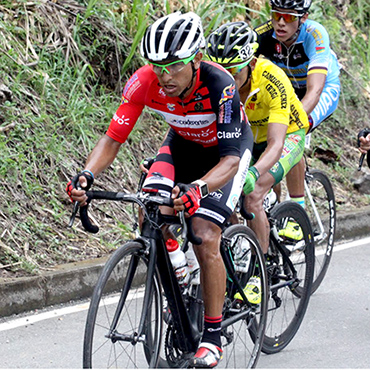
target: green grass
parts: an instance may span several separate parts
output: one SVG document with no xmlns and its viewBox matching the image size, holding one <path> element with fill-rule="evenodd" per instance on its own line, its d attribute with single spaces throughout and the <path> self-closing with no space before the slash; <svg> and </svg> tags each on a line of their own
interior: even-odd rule
<svg viewBox="0 0 370 370">
<path fill-rule="evenodd" d="M 147 25 L 171 10 L 194 11 L 201 16 L 206 36 L 214 29 L 226 21 L 243 18 L 247 11 L 242 2 L 219 0 L 183 1 L 174 2 L 158 0 L 88 1 L 69 2 L 61 0 L 56 3 L 36 1 L 32 3 L 25 1 L 2 1 L 0 5 L 0 82 L 11 90 L 13 98 L 0 104 L 0 263 L 14 266 L 0 269 L 0 274 L 11 270 L 21 274 L 37 273 L 52 265 L 100 256 L 118 247 L 124 237 L 129 236 L 132 219 L 131 207 L 120 204 L 100 204 L 93 207 L 93 215 L 102 228 L 98 235 L 88 235 L 82 231 L 78 219 L 74 229 L 67 229 L 71 205 L 64 190 L 68 179 L 82 168 L 87 156 L 106 129 L 119 104 L 123 86 L 130 74 L 144 63 L 138 51 L 140 40 Z M 349 134 L 354 136 L 358 127 L 366 124 L 369 116 L 368 101 L 365 91 L 370 76 L 369 5 L 365 0 L 350 3 L 344 15 L 338 17 L 333 2 L 314 3 L 312 16 L 329 28 L 333 47 L 337 51 L 346 70 L 342 75 L 343 101 L 335 114 L 322 128 L 322 134 L 314 136 L 314 145 L 333 149 L 339 156 L 339 165 L 332 165 L 336 181 L 349 187 L 348 181 L 350 169 L 348 157 L 342 150 Z M 139 161 L 155 152 L 167 127 L 155 114 L 145 111 L 113 165 L 96 180 L 96 188 L 109 190 L 136 189 Z M 260 11 L 249 10 L 258 17 L 251 20 L 253 26 L 268 19 L 269 7 L 267 3 Z M 1 129 L 13 123 L 14 127 L 5 131 Z M 343 26 L 349 19 L 353 28 Z M 151 132 L 151 141 L 147 140 L 147 132 Z"/>
</svg>

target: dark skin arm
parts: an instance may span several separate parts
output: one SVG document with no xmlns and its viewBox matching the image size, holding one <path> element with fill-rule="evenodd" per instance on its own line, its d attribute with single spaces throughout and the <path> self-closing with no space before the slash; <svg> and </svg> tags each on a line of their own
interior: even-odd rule
<svg viewBox="0 0 370 370">
<path fill-rule="evenodd" d="M 98 142 L 93 150 L 88 157 L 85 165 L 85 169 L 89 170 L 93 173 L 95 177 L 101 173 L 104 170 L 110 166 L 116 157 L 121 145 L 122 144 L 112 139 L 105 134 Z M 84 206 L 87 199 L 85 190 L 72 189 L 72 199 L 75 201 L 79 201 L 81 206 Z M 80 176 L 79 181 L 82 187 L 85 187 L 87 184 L 85 176 Z"/>
</svg>

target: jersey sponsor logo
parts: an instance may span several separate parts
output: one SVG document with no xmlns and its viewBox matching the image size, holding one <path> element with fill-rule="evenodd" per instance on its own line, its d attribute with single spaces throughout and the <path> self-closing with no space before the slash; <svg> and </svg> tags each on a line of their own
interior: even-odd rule
<svg viewBox="0 0 370 370">
<path fill-rule="evenodd" d="M 161 106 L 166 105 L 164 103 L 156 101 L 157 100 L 151 99 L 151 102 L 159 105 L 163 105 Z"/>
<path fill-rule="evenodd" d="M 339 97 L 340 90 L 340 86 L 335 84 L 330 84 L 324 91 L 321 95 L 319 102 L 312 113 L 315 113 L 315 115 L 319 115 L 322 117 L 326 117 L 328 113 L 331 109 L 334 104 L 338 101 Z M 320 119 L 319 122 L 321 122 Z"/>
<path fill-rule="evenodd" d="M 220 107 L 219 114 L 219 122 L 221 123 L 230 124 L 232 121 L 232 111 L 233 113 L 232 106 L 232 101 L 230 100 L 228 101 Z"/>
<path fill-rule="evenodd" d="M 159 90 L 158 94 L 162 97 L 166 97 L 166 95 L 162 87 L 159 89 Z"/>
<path fill-rule="evenodd" d="M 204 113 L 188 115 L 184 116 L 176 114 L 170 113 L 168 111 L 164 111 L 157 109 L 151 107 L 152 110 L 156 112 L 163 117 L 166 122 L 172 126 L 179 128 L 205 128 L 212 124 L 216 119 L 215 113 L 204 114 Z"/>
<path fill-rule="evenodd" d="M 266 126 L 266 122 L 267 124 L 269 120 L 269 117 L 265 117 L 265 118 L 258 120 L 250 120 L 251 127 L 252 126 Z"/>
<path fill-rule="evenodd" d="M 180 130 L 178 132 L 181 136 L 185 137 L 200 138 L 206 138 L 213 134 L 214 132 L 214 130 L 208 129 L 206 130 L 202 130 L 199 132 L 191 132 Z"/>
<path fill-rule="evenodd" d="M 300 128 L 304 127 L 300 117 L 299 112 L 296 107 L 295 107 L 293 103 L 291 106 L 291 117 L 293 117 L 293 119 L 290 119 L 290 123 L 295 122 L 296 125 Z"/>
<path fill-rule="evenodd" d="M 196 101 L 204 99 L 203 98 L 203 96 L 198 92 L 197 92 L 193 95 L 195 96 L 194 100 Z"/>
<path fill-rule="evenodd" d="M 241 137 L 242 133 L 240 128 L 235 128 L 235 132 L 220 131 L 216 133 L 218 134 L 217 135 L 218 139 L 237 139 Z"/>
<path fill-rule="evenodd" d="M 171 103 L 167 103 L 167 107 L 170 111 L 174 111 L 175 109 L 175 104 Z"/>
<path fill-rule="evenodd" d="M 127 82 L 124 89 L 123 93 L 125 96 L 127 92 L 134 83 L 134 82 L 138 80 L 138 76 L 135 72 L 135 74 L 130 77 L 130 78 Z"/>
<path fill-rule="evenodd" d="M 183 119 L 174 119 L 169 123 L 172 125 L 180 127 L 183 126 L 187 127 L 194 126 L 206 126 L 211 123 L 210 121 L 206 119 L 202 120 L 194 120 L 191 118 L 185 118 Z"/>
<path fill-rule="evenodd" d="M 211 196 L 214 200 L 219 201 L 220 201 L 223 195 L 223 193 L 221 189 L 217 189 L 219 190 L 210 193 L 209 196 L 210 198 Z"/>
<path fill-rule="evenodd" d="M 273 28 L 271 20 L 270 22 L 265 23 L 260 26 L 256 27 L 255 30 L 258 35 L 260 35 L 272 29 Z"/>
<path fill-rule="evenodd" d="M 266 89 L 267 91 L 270 95 L 272 99 L 275 99 L 278 95 L 277 91 L 269 82 L 266 86 Z"/>
<path fill-rule="evenodd" d="M 123 96 L 122 95 L 121 104 L 124 104 L 129 102 L 129 100 L 127 99 Z"/>
<path fill-rule="evenodd" d="M 288 135 L 287 140 L 288 140 L 294 143 L 294 144 L 298 144 L 298 143 L 301 139 L 301 137 L 300 136 L 295 134 L 290 134 L 292 135 Z"/>
<path fill-rule="evenodd" d="M 195 212 L 198 214 L 202 214 L 209 217 L 210 218 L 212 218 L 216 220 L 220 223 L 222 223 L 225 221 L 225 217 L 224 217 L 218 213 L 209 209 L 203 208 L 205 207 L 201 207 Z"/>
<path fill-rule="evenodd" d="M 201 102 L 197 102 L 194 107 L 195 111 L 202 111 L 204 108 L 203 104 Z"/>
<path fill-rule="evenodd" d="M 119 124 L 120 125 L 124 125 L 122 124 L 129 125 L 129 122 L 130 118 L 125 118 L 125 116 L 119 117 L 116 112 L 113 117 L 113 120 Z"/>
<path fill-rule="evenodd" d="M 124 97 L 125 95 L 127 99 L 130 99 L 134 93 L 141 85 L 141 84 L 138 78 L 138 75 L 135 73 L 128 81 L 125 86 L 123 93 Z"/>
<path fill-rule="evenodd" d="M 262 75 L 264 77 L 277 87 L 278 91 L 279 90 L 281 97 L 281 109 L 286 109 L 287 107 L 287 95 L 284 84 L 280 81 L 274 76 L 270 73 L 266 71 L 264 71 Z"/>
<path fill-rule="evenodd" d="M 223 93 L 222 91 L 220 102 L 219 100 L 219 105 L 221 105 L 227 101 L 228 100 L 233 98 L 235 94 L 235 85 L 233 84 L 230 85 L 224 88 Z"/>
<path fill-rule="evenodd" d="M 297 54 L 296 52 L 293 56 L 293 59 L 297 60 L 298 59 L 302 58 L 302 56 L 299 52 Z"/>
<path fill-rule="evenodd" d="M 275 46 L 276 51 L 280 54 L 282 53 L 282 47 L 280 43 L 276 43 Z"/>
<path fill-rule="evenodd" d="M 251 110 L 254 111 L 255 109 L 256 103 L 254 103 L 250 102 L 250 104 L 249 102 L 246 108 L 247 110 Z"/>
</svg>

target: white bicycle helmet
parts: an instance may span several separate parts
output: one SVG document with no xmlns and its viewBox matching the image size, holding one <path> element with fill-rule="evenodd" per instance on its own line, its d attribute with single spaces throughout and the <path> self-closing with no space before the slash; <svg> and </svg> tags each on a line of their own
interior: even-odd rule
<svg viewBox="0 0 370 370">
<path fill-rule="evenodd" d="M 192 12 L 184 13 L 176 12 L 159 19 L 153 24 L 147 28 L 141 43 L 140 51 L 142 56 L 146 59 L 153 62 L 157 62 L 169 60 L 184 59 L 192 55 L 205 46 L 205 42 L 201 20 L 199 16 Z"/>
<path fill-rule="evenodd" d="M 308 12 L 312 2 L 312 0 L 270 0 L 270 4 L 272 8 L 280 8 L 290 10 L 294 10 L 305 13 Z"/>
</svg>

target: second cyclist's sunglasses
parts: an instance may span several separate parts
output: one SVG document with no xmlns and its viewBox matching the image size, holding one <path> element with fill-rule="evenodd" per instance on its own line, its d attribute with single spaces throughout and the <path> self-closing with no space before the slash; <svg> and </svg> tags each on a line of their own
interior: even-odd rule
<svg viewBox="0 0 370 370">
<path fill-rule="evenodd" d="M 271 16 L 273 20 L 278 21 L 279 21 L 281 17 L 283 18 L 286 23 L 291 23 L 298 20 L 299 18 L 303 16 L 303 14 L 290 13 L 286 13 L 274 10 L 271 11 Z"/>
<path fill-rule="evenodd" d="M 237 74 L 245 67 L 250 63 L 251 59 L 247 61 L 240 64 L 228 66 L 222 66 L 226 69 L 231 73 L 231 75 L 235 76 Z"/>
</svg>

